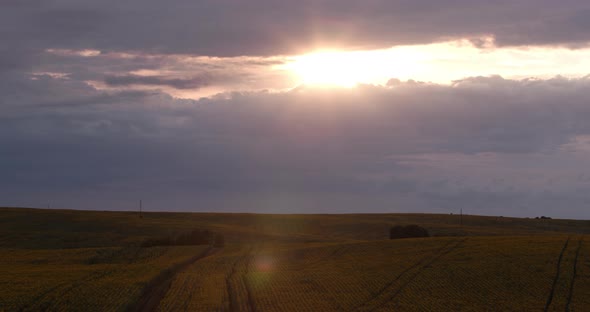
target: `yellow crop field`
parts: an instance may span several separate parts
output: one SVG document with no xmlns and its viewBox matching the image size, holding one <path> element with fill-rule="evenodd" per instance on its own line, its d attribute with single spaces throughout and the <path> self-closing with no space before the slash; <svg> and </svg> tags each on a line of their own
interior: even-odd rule
<svg viewBox="0 0 590 312">
<path fill-rule="evenodd" d="M 387 214 L 383 215 L 287 215 L 146 213 L 142 219 L 131 213 L 11 209 L 0 209 L 0 311 L 363 311 L 585 311 L 590 305 L 590 221 L 545 220 L 471 216 L 464 216 L 463 225 L 452 215 Z M 178 246 L 140 247 L 141 241 L 195 229 L 208 229 L 225 236 L 225 246 Z M 390 240 L 387 232 L 392 225 L 417 223 L 429 230 L 433 237 Z"/>
<path fill-rule="evenodd" d="M 320 244 L 310 247 L 294 244 L 289 248 L 272 244 L 265 246 L 220 251 L 216 255 L 195 263 L 190 269 L 177 276 L 169 292 L 157 311 L 417 311 L 512 311 L 543 311 L 550 296 L 554 292 L 548 311 L 563 311 L 569 299 L 571 310 L 580 310 L 587 302 L 589 261 L 581 262 L 587 249 L 582 248 L 577 259 L 579 266 L 575 286 L 569 295 L 576 251 L 583 237 L 558 235 L 537 237 L 485 237 L 420 239 L 332 244 Z M 560 273 L 555 283 L 559 261 Z"/>
<path fill-rule="evenodd" d="M 0 288 L 2 292 L 0 299 L 0 309 L 8 311 L 18 310 L 29 311 L 47 310 L 72 311 L 121 311 L 136 300 L 147 283 L 162 271 L 174 264 L 202 252 L 204 246 L 192 247 L 115 248 L 39 250 L 1 250 L 5 256 L 0 259 Z"/>
</svg>

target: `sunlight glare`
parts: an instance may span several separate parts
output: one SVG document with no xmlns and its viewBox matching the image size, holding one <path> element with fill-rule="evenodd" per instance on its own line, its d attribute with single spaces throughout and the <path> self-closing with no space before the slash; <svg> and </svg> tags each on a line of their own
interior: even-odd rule
<svg viewBox="0 0 590 312">
<path fill-rule="evenodd" d="M 378 84 L 382 83 L 391 77 L 391 72 L 397 72 L 398 74 L 405 75 L 415 71 L 418 66 L 417 61 L 412 55 L 409 55 L 398 49 L 397 53 L 386 50 L 358 51 L 344 51 L 326 50 L 293 57 L 292 61 L 285 66 L 287 70 L 294 74 L 301 84 L 319 87 L 340 87 L 349 88 L 361 83 L 368 84 Z"/>
<path fill-rule="evenodd" d="M 421 45 L 396 46 L 388 49 L 347 51 L 333 50 L 321 50 L 307 54 L 289 57 L 287 63 L 280 65 L 279 69 L 287 71 L 295 83 L 317 87 L 342 87 L 349 88 L 359 84 L 385 85 L 392 78 L 447 84 L 468 77 L 498 75 L 508 78 L 521 79 L 532 77 L 541 78 L 549 78 L 558 75 L 569 77 L 583 77 L 590 67 L 590 62 L 586 56 L 590 50 L 588 47 L 576 50 L 560 47 L 507 47 L 499 48 L 493 45 L 493 38 L 485 38 L 481 39 L 488 43 L 483 47 L 474 45 L 470 40 L 464 39 Z"/>
</svg>

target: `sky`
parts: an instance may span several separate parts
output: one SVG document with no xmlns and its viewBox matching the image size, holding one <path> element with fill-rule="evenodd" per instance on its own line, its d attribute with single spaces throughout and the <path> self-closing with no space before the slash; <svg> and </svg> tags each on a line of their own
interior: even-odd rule
<svg viewBox="0 0 590 312">
<path fill-rule="evenodd" d="M 281 213 L 459 213 L 527 217 L 545 216 L 590 220 L 590 1 L 577 0 L 422 0 L 314 0 L 292 1 L 250 0 L 92 1 L 84 0 L 4 0 L 0 2 L 0 178 L 0 206 L 14 206 L 135 211 L 141 198 L 146 210 Z"/>
</svg>

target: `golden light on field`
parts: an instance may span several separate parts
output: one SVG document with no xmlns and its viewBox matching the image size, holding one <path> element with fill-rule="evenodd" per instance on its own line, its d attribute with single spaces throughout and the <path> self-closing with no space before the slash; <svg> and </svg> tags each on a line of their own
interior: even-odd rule
<svg viewBox="0 0 590 312">
<path fill-rule="evenodd" d="M 254 262 L 254 267 L 256 271 L 263 272 L 269 272 L 274 270 L 274 259 L 269 255 L 259 255 L 255 257 Z"/>
</svg>

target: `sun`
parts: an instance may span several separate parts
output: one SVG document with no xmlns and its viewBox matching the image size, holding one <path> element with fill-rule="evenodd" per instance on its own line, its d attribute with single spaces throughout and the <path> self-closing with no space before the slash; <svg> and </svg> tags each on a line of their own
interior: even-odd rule
<svg viewBox="0 0 590 312">
<path fill-rule="evenodd" d="M 292 64 L 292 71 L 298 76 L 302 83 L 307 85 L 322 86 L 352 87 L 358 83 L 355 77 L 355 70 L 350 67 L 351 63 L 346 61 L 346 53 L 332 52 L 318 52 L 300 56 Z"/>
<path fill-rule="evenodd" d="M 316 87 L 333 87 L 352 88 L 359 84 L 383 85 L 391 78 L 409 79 L 424 71 L 424 54 L 412 47 L 395 47 L 390 49 L 374 50 L 321 50 L 306 54 L 290 57 L 288 62 L 279 66 L 280 69 L 289 71 L 298 83 Z"/>
<path fill-rule="evenodd" d="M 328 51 L 321 51 L 304 55 L 294 57 L 293 61 L 287 65 L 288 69 L 295 75 L 302 84 L 315 86 L 338 87 L 349 88 L 367 80 L 367 69 L 365 60 L 354 52 Z"/>
</svg>

